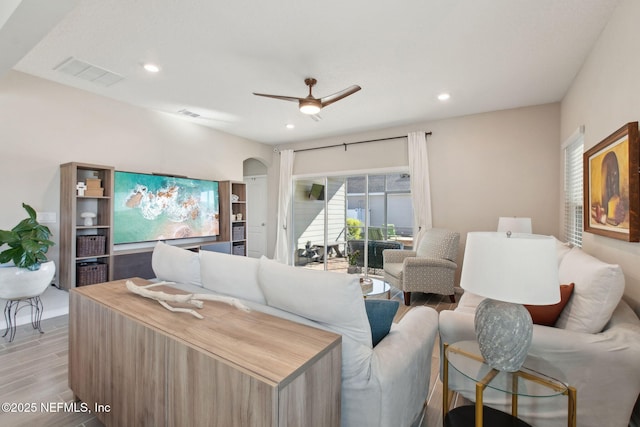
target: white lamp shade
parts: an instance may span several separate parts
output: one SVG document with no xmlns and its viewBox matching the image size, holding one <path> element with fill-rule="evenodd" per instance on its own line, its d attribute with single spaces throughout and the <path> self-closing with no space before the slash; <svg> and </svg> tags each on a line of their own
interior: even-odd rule
<svg viewBox="0 0 640 427">
<path fill-rule="evenodd" d="M 467 237 L 460 284 L 463 289 L 483 297 L 501 301 L 521 304 L 540 305 L 554 304 L 560 301 L 559 283 L 555 239 L 551 236 L 515 233 L 509 237 L 503 232 L 469 232 Z"/>
<path fill-rule="evenodd" d="M 521 217 L 499 217 L 499 219 L 497 231 L 501 232 L 505 232 L 510 231 L 513 233 L 532 233 L 532 223 L 531 218 Z"/>
</svg>

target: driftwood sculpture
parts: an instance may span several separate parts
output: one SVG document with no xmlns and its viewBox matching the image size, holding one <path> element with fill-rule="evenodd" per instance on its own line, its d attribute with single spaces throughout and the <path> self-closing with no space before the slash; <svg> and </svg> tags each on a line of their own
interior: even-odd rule
<svg viewBox="0 0 640 427">
<path fill-rule="evenodd" d="M 192 309 L 186 308 L 173 307 L 169 303 L 191 304 L 197 308 L 203 308 L 203 300 L 222 302 L 248 312 L 251 310 L 248 307 L 235 298 L 225 296 L 210 294 L 170 294 L 160 291 L 151 290 L 150 288 L 158 286 L 172 284 L 172 282 L 161 282 L 143 286 L 139 286 L 127 279 L 126 286 L 128 290 L 138 295 L 158 301 L 164 307 L 168 310 L 174 312 L 183 312 L 192 314 L 196 318 L 201 319 L 205 318 L 201 314 Z"/>
</svg>

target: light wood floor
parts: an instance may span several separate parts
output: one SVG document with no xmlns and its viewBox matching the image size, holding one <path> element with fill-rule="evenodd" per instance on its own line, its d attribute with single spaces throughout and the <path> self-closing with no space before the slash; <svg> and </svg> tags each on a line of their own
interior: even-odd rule
<svg viewBox="0 0 640 427">
<path fill-rule="evenodd" d="M 7 402 L 14 405 L 14 410 L 19 405 L 35 406 L 35 412 L 8 413 L 0 410 L 0 426 L 22 426 L 99 427 L 103 426 L 91 413 L 67 411 L 61 406 L 57 406 L 56 402 L 72 402 L 73 396 L 68 386 L 67 370 L 68 366 L 68 316 L 61 316 L 42 321 L 43 335 L 33 330 L 30 324 L 18 327 L 14 341 L 10 344 L 6 338 L 0 338 L 0 402 Z M 438 378 L 439 362 L 439 352 L 437 342 L 433 353 L 431 381 L 427 411 L 420 427 L 442 426 L 442 385 Z M 412 306 L 425 305 L 430 306 L 439 311 L 455 308 L 455 304 L 450 303 L 448 296 L 417 294 L 412 295 Z M 402 294 L 396 290 L 392 294 L 392 298 L 401 302 L 397 318 L 401 317 L 411 307 L 405 307 L 402 303 Z M 45 404 L 49 411 L 43 411 L 41 404 Z M 2 328 L 5 322 L 0 322 Z"/>
</svg>

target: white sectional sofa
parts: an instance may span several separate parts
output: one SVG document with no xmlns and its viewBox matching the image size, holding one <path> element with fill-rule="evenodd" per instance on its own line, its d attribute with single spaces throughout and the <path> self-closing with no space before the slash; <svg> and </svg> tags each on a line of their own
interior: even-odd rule
<svg viewBox="0 0 640 427">
<path fill-rule="evenodd" d="M 627 427 L 635 404 L 640 392 L 640 321 L 634 312 L 621 298 L 624 291 L 624 276 L 619 266 L 605 263 L 587 254 L 577 247 L 571 248 L 558 243 L 559 281 L 564 284 L 575 283 L 573 294 L 553 327 L 534 324 L 532 344 L 529 353 L 550 362 L 557 370 L 557 375 L 563 376 L 567 383 L 577 389 L 577 426 L 582 427 Z M 475 339 L 474 324 L 475 308 L 483 298 L 466 292 L 461 298 L 455 311 L 441 311 L 439 319 L 441 342 L 450 343 Z M 567 399 L 562 397 L 548 398 L 533 398 L 519 397 L 518 416 L 531 425 L 549 427 L 563 427 L 567 425 Z M 510 413 L 510 396 L 489 389 L 485 393 L 484 404 Z M 470 400 L 475 400 L 475 389 L 462 381 L 453 381 L 450 386 Z"/>
<path fill-rule="evenodd" d="M 337 333 L 342 335 L 342 392 L 341 423 L 342 427 L 357 426 L 404 427 L 418 424 L 427 397 L 434 343 L 437 334 L 438 316 L 436 311 L 427 307 L 415 307 L 405 314 L 399 323 L 392 325 L 389 334 L 373 348 L 370 327 L 361 290 L 357 278 L 352 275 L 310 270 L 283 265 L 265 258 L 256 259 L 205 251 L 195 253 L 159 242 L 153 252 L 152 265 L 158 280 L 175 282 L 175 287 L 193 293 L 211 292 L 238 298 L 252 309 Z"/>
</svg>

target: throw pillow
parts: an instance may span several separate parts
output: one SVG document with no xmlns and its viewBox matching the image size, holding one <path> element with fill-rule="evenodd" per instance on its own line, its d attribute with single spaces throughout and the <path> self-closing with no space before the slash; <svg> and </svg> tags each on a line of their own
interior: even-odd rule
<svg viewBox="0 0 640 427">
<path fill-rule="evenodd" d="M 371 329 L 373 348 L 388 334 L 395 315 L 399 306 L 399 301 L 372 299 L 365 299 L 365 306 Z"/>
<path fill-rule="evenodd" d="M 152 256 L 152 268 L 157 279 L 165 281 L 202 286 L 200 275 L 200 265 L 198 253 L 164 243 L 160 241 L 155 246 Z"/>
<path fill-rule="evenodd" d="M 584 252 L 579 247 L 574 247 L 564 257 L 559 267 L 559 277 L 560 283 L 575 283 L 573 294 L 556 323 L 556 327 L 584 333 L 598 333 L 604 328 L 624 293 L 625 281 L 621 266 L 613 264 L 608 264 Z"/>
<path fill-rule="evenodd" d="M 573 292 L 574 286 L 574 282 L 567 285 L 560 285 L 560 291 L 561 301 L 555 304 L 547 305 L 524 305 L 531 315 L 533 323 L 546 326 L 554 326 L 562 312 Z"/>
</svg>

